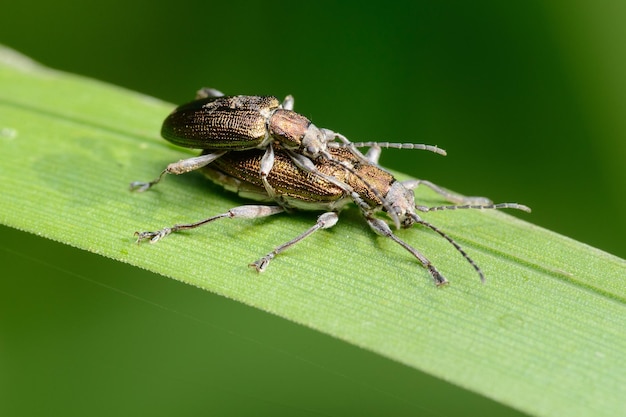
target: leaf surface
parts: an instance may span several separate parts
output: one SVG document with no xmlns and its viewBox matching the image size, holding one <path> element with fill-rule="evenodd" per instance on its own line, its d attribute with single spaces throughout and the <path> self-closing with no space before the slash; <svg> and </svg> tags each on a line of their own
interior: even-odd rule
<svg viewBox="0 0 626 417">
<path fill-rule="evenodd" d="M 0 223 L 162 274 L 262 309 L 428 373 L 533 415 L 608 416 L 623 415 L 626 389 L 626 261 L 500 212 L 463 211 L 430 213 L 422 216 L 455 238 L 484 271 L 488 282 L 481 284 L 471 266 L 446 241 L 431 231 L 416 227 L 396 233 L 427 256 L 451 282 L 448 287 L 436 288 L 426 271 L 401 247 L 372 233 L 355 207 L 343 211 L 337 227 L 314 234 L 278 257 L 264 274 L 257 274 L 246 265 L 311 226 L 317 214 L 299 213 L 255 220 L 222 220 L 202 228 L 170 236 L 156 244 L 135 244 L 134 232 L 194 221 L 223 212 L 247 202 L 209 183 L 198 173 L 168 178 L 147 193 L 131 193 L 127 188 L 130 181 L 152 179 L 169 163 L 194 153 L 171 146 L 158 136 L 161 122 L 174 105 L 96 81 L 46 69 L 4 49 L 0 55 Z M 418 189 L 415 196 L 424 206 L 444 203 L 430 190 Z"/>
</svg>

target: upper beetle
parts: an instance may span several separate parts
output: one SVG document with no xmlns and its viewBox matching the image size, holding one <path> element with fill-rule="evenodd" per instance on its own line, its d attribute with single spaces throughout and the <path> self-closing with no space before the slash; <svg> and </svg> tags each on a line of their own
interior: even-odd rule
<svg viewBox="0 0 626 417">
<path fill-rule="evenodd" d="M 331 158 L 327 150 L 328 144 L 334 141 L 336 146 L 349 146 L 357 152 L 349 140 L 342 135 L 327 129 L 317 127 L 307 118 L 293 111 L 294 100 L 292 96 L 287 96 L 282 103 L 274 96 L 226 96 L 216 89 L 204 88 L 198 91 L 195 100 L 177 107 L 163 122 L 161 133 L 165 139 L 176 145 L 209 151 L 198 157 L 186 159 L 170 164 L 159 177 L 149 183 L 135 182 L 130 185 L 133 190 L 144 191 L 157 183 L 167 173 L 180 174 L 195 170 L 207 165 L 227 152 L 255 149 L 266 150 L 259 171 L 261 178 L 266 178 L 274 163 L 273 143 L 278 144 L 282 150 L 291 151 L 300 164 L 302 160 L 301 155 L 311 159 L 316 159 L 321 155 Z M 271 195 L 275 194 L 268 182 L 264 181 L 267 192 Z M 310 168 L 314 165 L 304 161 L 306 166 Z"/>
<path fill-rule="evenodd" d="M 200 156 L 185 159 L 169 164 L 157 178 L 149 182 L 133 182 L 130 186 L 132 190 L 144 191 L 159 182 L 164 175 L 170 173 L 178 175 L 202 168 L 229 152 L 239 152 L 257 149 L 264 151 L 258 167 L 258 176 L 270 198 L 282 205 L 282 199 L 267 178 L 275 163 L 274 147 L 281 150 L 298 168 L 311 173 L 318 173 L 317 166 L 312 162 L 320 159 L 333 160 L 337 157 L 330 151 L 334 148 L 344 147 L 356 158 L 367 164 L 367 160 L 356 147 L 371 146 L 373 142 L 352 143 L 345 136 L 327 129 L 317 127 L 307 118 L 293 111 L 294 100 L 292 96 L 288 96 L 281 102 L 274 96 L 226 96 L 216 89 L 204 88 L 197 92 L 195 100 L 177 107 L 163 122 L 161 133 L 165 139 L 176 145 L 204 150 Z M 384 142 L 376 144 L 385 147 L 392 147 L 408 149 L 424 149 L 445 155 L 445 151 L 435 146 Z M 399 219 L 392 214 L 393 222 L 399 227 Z"/>
<path fill-rule="evenodd" d="M 204 149 L 236 151 L 256 148 L 265 149 L 274 141 L 278 142 L 283 149 L 299 150 L 305 155 L 315 158 L 326 149 L 326 144 L 339 136 L 330 130 L 318 128 L 307 118 L 293 111 L 293 96 L 287 96 L 282 103 L 274 96 L 225 96 L 216 89 L 204 88 L 198 92 L 195 100 L 178 107 L 164 120 L 161 133 L 165 139 L 179 146 Z"/>
</svg>

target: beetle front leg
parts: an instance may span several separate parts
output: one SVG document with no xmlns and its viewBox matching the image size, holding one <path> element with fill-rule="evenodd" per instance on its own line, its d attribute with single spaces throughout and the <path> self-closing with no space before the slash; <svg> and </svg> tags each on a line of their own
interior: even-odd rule
<svg viewBox="0 0 626 417">
<path fill-rule="evenodd" d="M 366 219 L 369 225 L 375 233 L 389 238 L 400 245 L 420 261 L 423 267 L 429 271 L 437 286 L 441 286 L 447 284 L 448 280 L 444 277 L 428 259 L 416 249 L 396 236 L 384 221 L 370 216 L 369 215 Z"/>
<path fill-rule="evenodd" d="M 203 167 L 209 164 L 226 153 L 228 151 L 222 151 L 209 154 L 199 155 L 201 156 L 186 159 L 173 163 L 169 164 L 165 170 L 163 170 L 159 176 L 150 182 L 142 182 L 136 181 L 131 183 L 130 186 L 131 191 L 143 192 L 155 185 L 167 174 L 171 174 L 180 175 Z"/>
<path fill-rule="evenodd" d="M 253 205 L 246 205 L 232 208 L 226 212 L 194 223 L 184 224 L 180 224 L 154 231 L 134 232 L 137 237 L 137 244 L 144 240 L 149 240 L 152 244 L 170 234 L 182 230 L 193 229 L 222 218 L 238 218 L 253 219 L 270 216 L 284 211 L 283 207 L 277 206 Z"/>
<path fill-rule="evenodd" d="M 273 259 L 279 254 L 288 248 L 294 245 L 318 230 L 331 228 L 338 222 L 338 214 L 334 212 L 326 212 L 319 216 L 316 224 L 303 233 L 291 240 L 275 248 L 274 250 L 258 260 L 248 265 L 254 268 L 259 272 L 263 272 L 267 267 L 272 259 Z"/>
<path fill-rule="evenodd" d="M 213 97 L 223 97 L 225 93 L 223 93 L 217 89 L 204 87 L 197 91 L 196 95 L 196 99 L 199 99 Z"/>
<path fill-rule="evenodd" d="M 265 189 L 268 195 L 271 199 L 276 201 L 280 203 L 279 198 L 273 188 L 269 183 L 267 178 L 274 165 L 275 158 L 274 153 L 273 147 L 270 142 L 267 147 L 266 151 L 261 159 L 260 163 L 259 174 L 262 181 Z"/>
<path fill-rule="evenodd" d="M 408 180 L 401 183 L 408 189 L 412 190 L 416 189 L 420 185 L 424 185 L 428 187 L 445 198 L 447 201 L 461 205 L 478 205 L 485 206 L 493 204 L 491 200 L 485 197 L 480 197 L 472 196 L 468 197 L 457 193 L 452 192 L 429 181 L 423 180 Z"/>
</svg>

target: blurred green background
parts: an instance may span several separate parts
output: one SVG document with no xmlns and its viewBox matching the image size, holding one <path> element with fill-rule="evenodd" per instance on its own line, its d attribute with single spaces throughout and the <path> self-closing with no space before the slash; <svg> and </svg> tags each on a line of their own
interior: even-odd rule
<svg viewBox="0 0 626 417">
<path fill-rule="evenodd" d="M 342 133 L 354 141 L 375 140 L 437 144 L 449 152 L 446 158 L 417 151 L 385 151 L 381 164 L 417 177 L 424 178 L 465 194 L 487 196 L 496 201 L 518 201 L 535 210 L 523 219 L 626 258 L 626 197 L 626 116 L 626 25 L 626 3 L 619 1 L 400 1 L 387 4 L 355 2 L 248 2 L 183 1 L 165 5 L 147 1 L 84 2 L 63 0 L 3 3 L 0 41 L 48 66 L 95 78 L 176 103 L 190 100 L 200 86 L 213 86 L 229 94 L 295 95 L 296 109 L 319 125 Z M 5 272 L 0 280 L 0 415 L 135 415 L 257 414 L 288 415 L 381 415 L 458 415 L 470 409 L 493 415 L 516 414 L 486 399 L 319 334 L 221 298 L 145 272 L 3 227 L 0 231 L 0 255 Z"/>
</svg>

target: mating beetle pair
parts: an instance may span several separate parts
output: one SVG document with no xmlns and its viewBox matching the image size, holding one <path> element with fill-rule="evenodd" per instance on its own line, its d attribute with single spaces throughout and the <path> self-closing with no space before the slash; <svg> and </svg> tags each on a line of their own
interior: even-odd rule
<svg viewBox="0 0 626 417">
<path fill-rule="evenodd" d="M 212 181 L 247 198 L 277 203 L 279 205 L 245 205 L 195 223 L 177 225 L 152 232 L 137 232 L 138 241 L 146 239 L 155 242 L 175 231 L 194 228 L 221 218 L 255 218 L 268 216 L 292 209 L 313 210 L 325 210 L 314 226 L 251 264 L 261 273 L 275 256 L 316 231 L 334 226 L 338 220 L 338 213 L 346 204 L 353 202 L 358 206 L 372 230 L 378 234 L 390 238 L 411 253 L 429 272 L 438 286 L 448 282 L 423 254 L 396 236 L 387 223 L 374 216 L 377 211 L 385 211 L 397 227 L 408 228 L 417 223 L 426 226 L 448 240 L 476 270 L 482 281 L 484 276 L 481 270 L 453 239 L 433 225 L 420 218 L 418 212 L 465 208 L 488 209 L 512 208 L 530 212 L 528 207 L 514 203 L 493 204 L 483 197 L 466 197 L 450 192 L 424 180 L 398 181 L 378 165 L 381 147 L 428 150 L 445 155 L 444 150 L 428 145 L 379 143 L 374 142 L 352 143 L 342 135 L 326 129 L 318 128 L 306 118 L 293 111 L 293 98 L 289 95 L 281 104 L 275 97 L 255 96 L 224 96 L 217 90 L 201 89 L 196 100 L 178 107 L 164 121 L 162 132 L 164 138 L 177 145 L 203 149 L 202 155 L 170 164 L 156 179 L 147 183 L 135 182 L 130 185 L 133 190 L 144 191 L 158 182 L 167 173 L 180 174 L 199 169 Z M 413 190 L 420 185 L 426 185 L 456 205 L 449 206 L 427 207 L 415 203 Z M 356 147 L 370 147 L 364 156 Z"/>
</svg>

